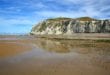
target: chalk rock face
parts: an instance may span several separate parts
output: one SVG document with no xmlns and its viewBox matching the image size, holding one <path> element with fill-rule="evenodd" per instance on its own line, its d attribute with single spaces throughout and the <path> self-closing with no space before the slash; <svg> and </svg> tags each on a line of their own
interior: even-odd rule
<svg viewBox="0 0 110 75">
<path fill-rule="evenodd" d="M 40 35 L 47 34 L 45 35 L 50 34 L 58 35 L 61 34 L 66 34 L 71 35 L 75 33 L 110 33 L 110 20 L 98 20 L 87 17 L 82 17 L 84 18 L 71 19 L 73 18 L 62 18 L 48 19 L 41 22 L 33 27 L 30 33 L 33 34 L 38 35 Z"/>
</svg>

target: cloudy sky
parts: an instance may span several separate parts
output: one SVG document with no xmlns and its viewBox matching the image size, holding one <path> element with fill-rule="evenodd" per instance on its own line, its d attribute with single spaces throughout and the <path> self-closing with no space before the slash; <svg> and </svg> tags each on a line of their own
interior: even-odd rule
<svg viewBox="0 0 110 75">
<path fill-rule="evenodd" d="M 78 17 L 87 16 L 95 18 L 105 19 L 110 18 L 110 1 L 108 0 L 0 0 L 0 33 L 28 33 L 31 29 L 33 25 L 44 19 L 58 17 L 69 17 L 74 18 Z"/>
</svg>

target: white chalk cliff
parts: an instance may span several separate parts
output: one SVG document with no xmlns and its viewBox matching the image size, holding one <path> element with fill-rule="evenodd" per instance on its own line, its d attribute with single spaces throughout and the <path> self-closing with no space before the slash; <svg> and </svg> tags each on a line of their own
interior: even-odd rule
<svg viewBox="0 0 110 75">
<path fill-rule="evenodd" d="M 70 18 L 61 18 L 47 19 L 39 23 L 33 27 L 30 33 L 36 35 L 45 35 L 43 34 L 50 35 L 50 34 L 53 35 L 66 34 L 71 35 L 75 33 L 110 33 L 110 20 L 98 20 L 87 17 L 83 17 L 81 18 L 74 19 Z"/>
</svg>

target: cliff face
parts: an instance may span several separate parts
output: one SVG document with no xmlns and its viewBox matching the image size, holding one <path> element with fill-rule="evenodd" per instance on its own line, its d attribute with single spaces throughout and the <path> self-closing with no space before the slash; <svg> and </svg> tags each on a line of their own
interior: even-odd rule
<svg viewBox="0 0 110 75">
<path fill-rule="evenodd" d="M 69 35 L 76 33 L 110 33 L 110 20 L 97 20 L 89 18 L 85 17 L 87 18 L 79 18 L 75 19 L 67 18 L 62 18 L 48 19 L 44 21 L 41 22 L 32 28 L 31 33 L 32 34 L 42 35 L 43 34 L 56 34 L 54 35 L 63 34 L 71 34 Z"/>
</svg>

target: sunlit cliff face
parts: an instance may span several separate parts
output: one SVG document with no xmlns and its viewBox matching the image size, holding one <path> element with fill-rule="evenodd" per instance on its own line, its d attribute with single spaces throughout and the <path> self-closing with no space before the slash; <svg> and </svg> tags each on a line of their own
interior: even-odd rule
<svg viewBox="0 0 110 75">
<path fill-rule="evenodd" d="M 61 19 L 57 18 L 59 19 L 48 19 L 42 22 L 41 22 L 32 28 L 31 33 L 32 34 L 42 34 L 40 35 L 45 34 L 56 34 L 54 35 L 63 34 L 71 34 L 69 35 L 76 33 L 110 33 L 110 21 L 108 20 L 97 20 L 89 18 L 79 19 L 64 18 L 59 18 Z"/>
</svg>

